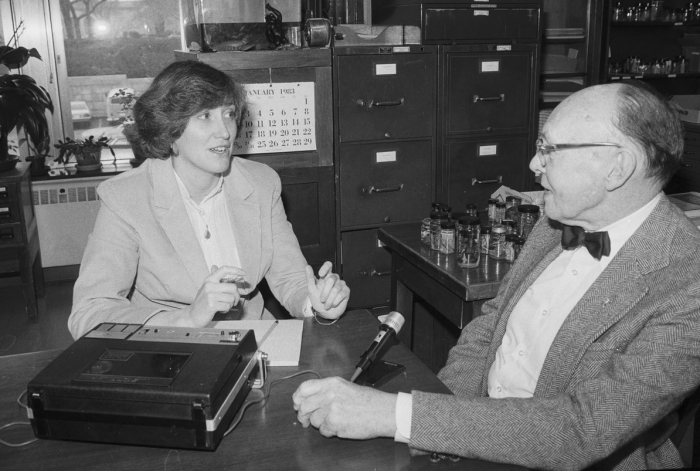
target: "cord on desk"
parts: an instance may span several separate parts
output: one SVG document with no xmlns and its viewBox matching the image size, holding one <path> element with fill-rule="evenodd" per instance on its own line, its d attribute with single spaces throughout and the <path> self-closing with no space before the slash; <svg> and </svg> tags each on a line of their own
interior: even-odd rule
<svg viewBox="0 0 700 471">
<path fill-rule="evenodd" d="M 21 443 L 11 443 L 0 439 L 0 444 L 5 446 L 12 447 L 20 447 L 25 446 L 34 442 L 39 439 L 35 438 Z M 0 431 L 1 430 L 8 428 L 12 426 L 21 425 L 31 425 L 31 422 L 11 422 L 0 427 Z M 25 404 L 21 402 L 22 397 L 27 393 L 24 390 L 17 399 L 17 403 L 21 406 L 27 410 L 30 409 Z"/>
<path fill-rule="evenodd" d="M 263 394 L 259 398 L 253 399 L 244 403 L 228 430 L 224 433 L 224 437 L 234 430 L 238 425 L 242 419 L 246 409 L 252 405 L 262 402 L 269 397 L 272 386 L 278 382 L 296 377 L 305 374 L 311 374 L 315 376 L 319 379 L 323 379 L 317 372 L 310 370 L 304 370 L 293 374 L 273 381 L 266 384 L 266 387 L 263 387 Z"/>
</svg>

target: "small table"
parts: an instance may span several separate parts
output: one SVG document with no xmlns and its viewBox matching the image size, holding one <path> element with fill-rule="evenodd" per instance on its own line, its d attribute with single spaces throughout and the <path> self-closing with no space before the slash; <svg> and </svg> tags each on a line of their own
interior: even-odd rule
<svg viewBox="0 0 700 471">
<path fill-rule="evenodd" d="M 479 315 L 483 302 L 496 296 L 502 280 L 512 264 L 504 261 L 495 260 L 483 255 L 478 268 L 468 269 L 458 267 L 455 254 L 443 254 L 422 243 L 420 239 L 420 223 L 410 223 L 381 228 L 378 233 L 379 239 L 392 253 L 391 308 L 404 315 L 406 322 L 399 336 L 404 344 L 416 354 L 433 372 L 437 372 L 445 364 L 449 350 L 456 343 L 462 330 L 471 320 Z"/>
<path fill-rule="evenodd" d="M 311 471 L 340 470 L 419 470 L 468 469 L 476 471 L 496 470 L 517 471 L 525 468 L 476 460 L 464 459 L 454 462 L 447 460 L 431 463 L 428 456 L 411 456 L 408 447 L 389 438 L 358 441 L 324 437 L 313 427 L 305 429 L 297 422 L 291 396 L 299 384 L 314 376 L 304 375 L 274 384 L 268 400 L 248 408 L 238 427 L 225 437 L 214 452 L 48 440 L 40 440 L 22 448 L 0 447 L 0 461 L 3 470 L 208 470 L 307 470 Z M 320 325 L 313 318 L 305 319 L 300 364 L 296 367 L 270 367 L 268 382 L 304 370 L 314 370 L 324 377 L 333 376 L 350 377 L 361 354 L 377 334 L 379 323 L 367 310 L 350 312 L 333 325 Z M 0 425 L 15 421 L 27 421 L 26 412 L 15 402 L 31 379 L 59 354 L 59 349 L 28 354 L 0 357 Z M 407 366 L 405 371 L 380 388 L 388 392 L 419 390 L 440 393 L 449 393 L 447 387 L 402 345 L 398 343 L 386 352 L 384 359 Z M 16 426 L 2 432 L 2 439 L 16 444 L 33 438 L 30 426 Z M 260 392 L 251 392 L 250 399 L 258 396 Z"/>
</svg>

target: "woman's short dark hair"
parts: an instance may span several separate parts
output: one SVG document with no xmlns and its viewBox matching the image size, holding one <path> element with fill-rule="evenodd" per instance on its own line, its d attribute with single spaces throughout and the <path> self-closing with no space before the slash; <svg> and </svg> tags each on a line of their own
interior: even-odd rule
<svg viewBox="0 0 700 471">
<path fill-rule="evenodd" d="M 231 77 L 225 73 L 204 63 L 189 60 L 172 63 L 162 70 L 154 79 L 150 86 L 136 102 L 133 107 L 134 123 L 125 127 L 125 134 L 135 153 L 147 157 L 165 159 L 171 156 L 171 146 L 183 133 L 191 117 L 203 110 L 233 105 L 238 123 L 240 128 L 242 113 L 245 106 L 245 95 L 241 86 Z"/>
<path fill-rule="evenodd" d="M 629 83 L 621 84 L 618 94 L 620 102 L 617 118 L 615 125 L 624 134 L 636 142 L 644 149 L 647 159 L 647 176 L 655 179 L 663 185 L 667 183 L 679 168 L 682 161 L 684 141 L 684 131 L 677 112 L 672 103 L 650 86 L 640 81 L 634 81 Z"/>
</svg>

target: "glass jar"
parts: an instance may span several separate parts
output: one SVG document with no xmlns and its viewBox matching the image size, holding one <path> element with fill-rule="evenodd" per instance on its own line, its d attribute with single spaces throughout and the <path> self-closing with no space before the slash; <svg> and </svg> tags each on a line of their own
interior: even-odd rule
<svg viewBox="0 0 700 471">
<path fill-rule="evenodd" d="M 489 247 L 492 228 L 491 226 L 481 226 L 480 245 L 480 249 L 481 253 L 485 256 L 489 254 Z"/>
<path fill-rule="evenodd" d="M 507 231 L 505 232 L 508 234 L 517 234 L 517 225 L 516 220 L 512 219 L 503 219 L 501 223 L 501 224 L 505 226 Z"/>
<path fill-rule="evenodd" d="M 621 4 L 621 2 L 617 2 L 617 3 L 613 11 L 613 14 L 612 21 L 622 21 L 624 14 L 624 9 Z"/>
<path fill-rule="evenodd" d="M 466 215 L 473 216 L 478 216 L 478 209 L 476 204 L 467 203 L 465 207 L 465 211 Z"/>
<path fill-rule="evenodd" d="M 440 229 L 439 252 L 446 254 L 454 253 L 455 249 L 455 230 L 454 221 L 445 221 L 441 222 Z"/>
<path fill-rule="evenodd" d="M 517 208 L 521 203 L 521 199 L 517 197 L 513 196 L 508 196 L 506 199 L 506 206 L 505 219 L 509 219 L 516 220 L 517 212 Z"/>
<path fill-rule="evenodd" d="M 430 226 L 431 218 L 423 218 L 421 225 L 421 242 L 429 246 L 431 245 L 431 237 Z"/>
<path fill-rule="evenodd" d="M 505 242 L 504 253 L 505 253 L 504 258 L 507 262 L 513 263 L 515 260 L 515 249 L 514 245 L 515 241 L 519 237 L 515 234 L 506 234 L 505 238 Z"/>
<path fill-rule="evenodd" d="M 471 217 L 469 218 L 464 218 L 460 221 L 462 228 L 460 234 L 457 259 L 457 264 L 463 268 L 473 268 L 478 267 L 480 259 L 480 221 L 478 217 Z"/>
<path fill-rule="evenodd" d="M 523 246 L 526 240 L 522 237 L 517 237 L 514 241 L 514 256 L 516 260 L 519 256 Z"/>
<path fill-rule="evenodd" d="M 496 210 L 496 206 L 499 201 L 498 199 L 492 198 L 488 200 L 489 205 L 488 208 L 488 218 L 489 222 L 494 222 L 495 220 Z"/>
<path fill-rule="evenodd" d="M 461 242 L 461 238 L 462 230 L 466 225 L 475 223 L 473 221 L 477 221 L 478 228 L 477 229 L 480 236 L 480 219 L 476 216 L 472 216 L 466 215 L 461 217 L 457 223 L 455 229 L 456 239 L 455 246 L 458 247 Z"/>
<path fill-rule="evenodd" d="M 496 203 L 496 207 L 494 217 L 495 222 L 499 224 L 500 224 L 505 217 L 506 203 L 500 201 Z"/>
<path fill-rule="evenodd" d="M 502 225 L 498 224 L 493 226 L 489 243 L 489 256 L 494 259 L 501 260 L 505 259 L 506 255 L 506 228 Z"/>
<path fill-rule="evenodd" d="M 448 222 L 448 212 L 440 210 L 435 211 L 431 212 L 430 221 L 431 243 L 430 245 L 432 250 L 439 250 L 440 244 L 440 238 L 441 222 Z"/>
<path fill-rule="evenodd" d="M 527 204 L 528 205 L 520 205 L 518 209 L 519 214 L 518 231 L 518 235 L 526 239 L 529 235 L 538 219 L 540 210 L 539 206 Z"/>
</svg>

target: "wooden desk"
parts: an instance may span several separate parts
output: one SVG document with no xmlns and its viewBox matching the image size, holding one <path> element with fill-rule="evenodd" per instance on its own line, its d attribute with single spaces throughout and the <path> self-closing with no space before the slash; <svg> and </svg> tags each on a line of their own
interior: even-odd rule
<svg viewBox="0 0 700 471">
<path fill-rule="evenodd" d="M 0 447 L 0 467 L 4 470 L 169 470 L 187 471 L 199 469 L 254 470 L 420 470 L 464 469 L 481 470 L 517 470 L 522 468 L 479 461 L 462 459 L 455 463 L 445 460 L 432 464 L 426 456 L 411 457 L 407 446 L 389 438 L 361 441 L 325 438 L 314 428 L 303 429 L 297 421 L 290 397 L 301 382 L 314 377 L 306 375 L 275 384 L 264 407 L 257 405 L 249 407 L 238 427 L 223 440 L 215 452 L 179 450 L 47 440 L 41 440 L 21 448 Z M 366 310 L 350 312 L 333 326 L 322 326 L 312 319 L 305 320 L 301 360 L 298 367 L 271 368 L 268 380 L 274 380 L 301 370 L 312 369 L 325 377 L 335 375 L 350 377 L 360 356 L 377 332 L 378 323 Z M 15 421 L 27 421 L 26 412 L 15 402 L 28 382 L 60 352 L 56 350 L 0 358 L 0 425 Z M 383 358 L 406 365 L 406 372 L 385 385 L 382 389 L 393 392 L 415 389 L 436 392 L 448 392 L 447 388 L 406 348 L 399 344 L 389 350 Z M 33 435 L 29 426 L 17 426 L 0 432 L 2 439 L 16 443 L 31 439 Z M 251 398 L 260 394 L 252 391 Z"/>
<path fill-rule="evenodd" d="M 392 252 L 391 308 L 405 315 L 406 322 L 400 334 L 401 340 L 435 373 L 445 364 L 449 350 L 456 342 L 463 327 L 480 314 L 482 303 L 496 295 L 502 279 L 511 267 L 510 263 L 482 256 L 479 268 L 465 269 L 457 266 L 455 254 L 443 254 L 422 243 L 420 239 L 420 223 L 409 223 L 379 229 L 378 239 Z"/>
</svg>

